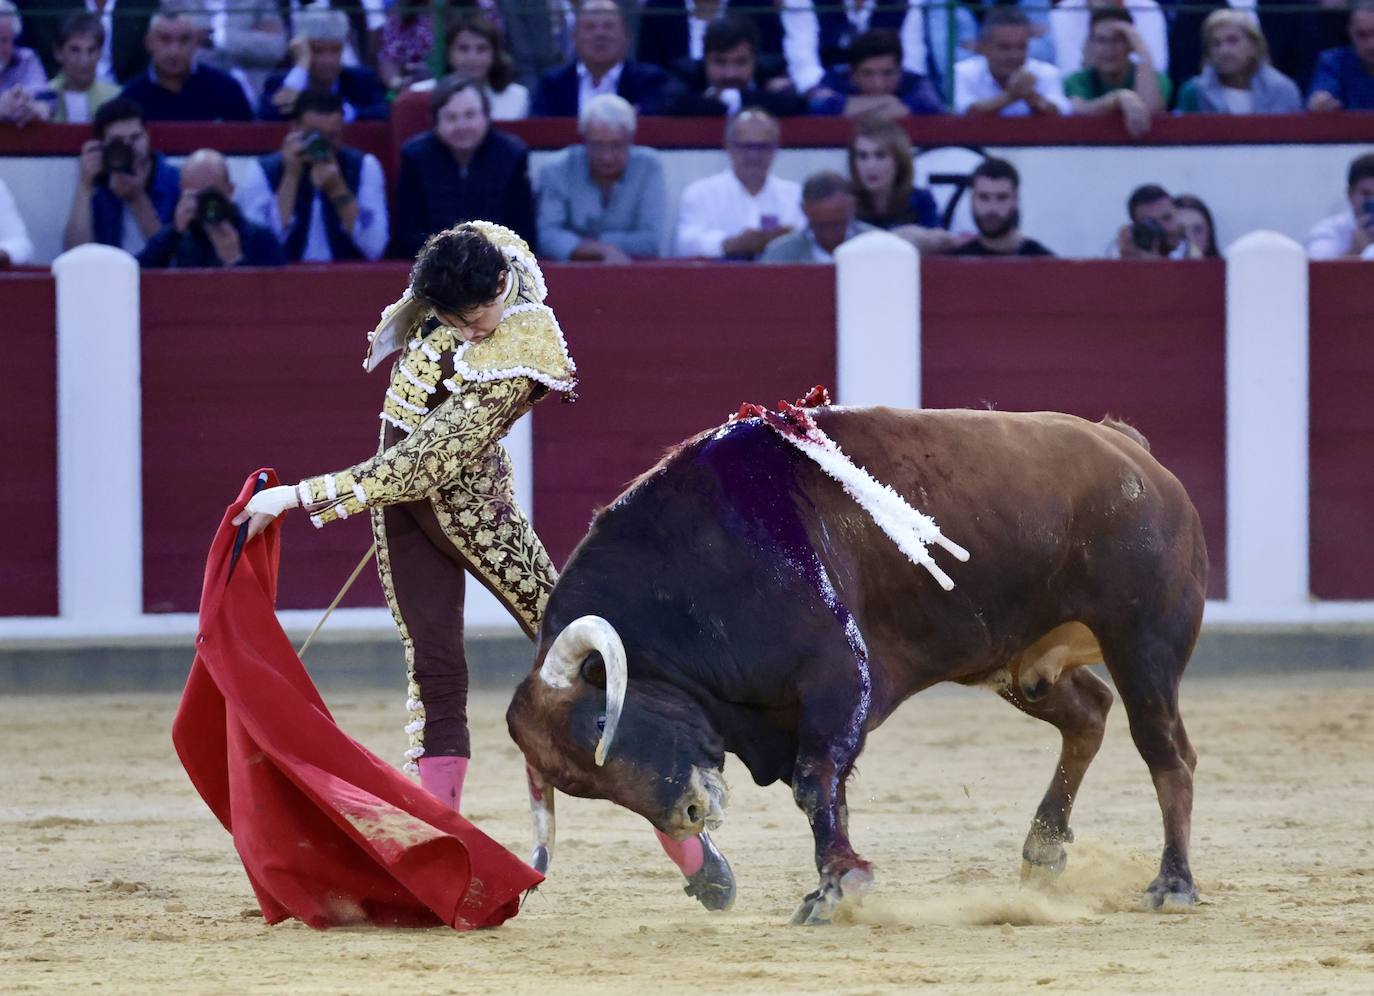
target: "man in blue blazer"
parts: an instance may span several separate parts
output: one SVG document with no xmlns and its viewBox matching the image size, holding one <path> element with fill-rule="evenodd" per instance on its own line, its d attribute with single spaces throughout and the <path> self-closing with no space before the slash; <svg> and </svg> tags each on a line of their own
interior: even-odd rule
<svg viewBox="0 0 1374 996">
<path fill-rule="evenodd" d="M 626 59 L 630 39 L 623 13 L 616 0 L 583 0 L 575 22 L 573 36 L 576 59 L 568 65 L 545 74 L 540 80 L 533 99 L 531 116 L 577 117 L 584 103 L 601 93 L 615 93 L 627 100 L 641 116 L 660 114 L 667 75 L 661 68 Z"/>
</svg>

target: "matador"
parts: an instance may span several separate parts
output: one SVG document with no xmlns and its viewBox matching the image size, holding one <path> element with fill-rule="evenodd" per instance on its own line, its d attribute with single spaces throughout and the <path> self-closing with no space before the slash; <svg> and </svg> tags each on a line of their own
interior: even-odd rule
<svg viewBox="0 0 1374 996">
<path fill-rule="evenodd" d="M 547 285 L 529 247 L 515 232 L 489 222 L 472 221 L 432 236 L 418 255 L 406 293 L 385 311 L 370 337 L 364 368 L 371 372 L 396 352 L 381 412 L 379 453 L 357 465 L 258 493 L 235 522 L 252 520 L 250 537 L 287 508 L 301 507 L 317 527 L 362 513 L 371 516 L 380 582 L 403 644 L 407 673 L 407 770 L 418 772 L 422 786 L 458 809 L 471 751 L 466 709 L 469 676 L 462 642 L 465 574 L 471 574 L 499 600 L 529 637 L 534 637 L 557 572 L 514 496 L 511 461 L 500 441 L 516 421 L 551 391 L 573 392 L 577 372 L 554 312 L 545 303 Z M 659 841 L 687 878 L 686 890 L 711 909 L 732 904 L 735 886 L 727 862 L 707 839 L 676 842 L 660 833 Z"/>
</svg>

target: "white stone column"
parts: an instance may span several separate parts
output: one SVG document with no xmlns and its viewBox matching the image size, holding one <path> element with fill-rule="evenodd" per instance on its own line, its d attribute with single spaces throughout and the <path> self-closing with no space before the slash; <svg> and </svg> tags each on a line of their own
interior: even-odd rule
<svg viewBox="0 0 1374 996">
<path fill-rule="evenodd" d="M 837 296 L 837 402 L 848 405 L 886 405 L 908 408 L 920 408 L 920 289 L 919 256 L 913 245 L 887 232 L 868 232 L 843 244 L 835 251 Z"/>
<path fill-rule="evenodd" d="M 112 247 L 90 243 L 61 254 L 52 265 L 56 286 L 59 548 L 59 612 L 72 632 L 124 630 L 142 614 L 142 537 L 139 267 L 130 254 Z"/>
<path fill-rule="evenodd" d="M 1287 616 L 1309 603 L 1309 314 L 1308 261 L 1300 244 L 1272 231 L 1258 231 L 1240 238 L 1227 252 L 1226 291 L 1226 393 L 1227 577 L 1228 616 L 1256 622 Z"/>
</svg>

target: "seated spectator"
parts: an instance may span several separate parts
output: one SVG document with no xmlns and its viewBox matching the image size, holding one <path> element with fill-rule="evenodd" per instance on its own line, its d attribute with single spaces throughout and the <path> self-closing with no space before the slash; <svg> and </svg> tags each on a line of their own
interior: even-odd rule
<svg viewBox="0 0 1374 996">
<path fill-rule="evenodd" d="M 801 229 L 772 241 L 763 251 L 759 258 L 762 263 L 834 263 L 833 253 L 843 242 L 865 232 L 874 231 L 874 227 L 856 219 L 856 201 L 853 189 L 846 178 L 832 171 L 824 171 L 810 176 L 802 186 L 802 212 L 807 222 Z"/>
<path fill-rule="evenodd" d="M 805 222 L 800 207 L 800 184 L 771 175 L 771 168 L 780 140 L 779 122 L 760 109 L 749 109 L 730 119 L 726 127 L 725 142 L 730 162 L 728 170 L 691 182 L 681 194 L 675 240 L 677 256 L 742 259 L 753 259 L 772 241 L 786 235 Z"/>
<path fill-rule="evenodd" d="M 617 93 L 631 103 L 641 115 L 660 114 L 667 77 L 661 68 L 627 59 L 629 34 L 622 9 L 615 0 L 584 0 L 579 8 L 573 30 L 575 60 L 564 67 L 546 73 L 540 80 L 533 99 L 532 116 L 576 117 L 592 97 L 602 93 Z"/>
<path fill-rule="evenodd" d="M 34 248 L 22 216 L 19 212 L 12 193 L 4 181 L 0 179 L 0 268 L 26 264 L 32 261 Z"/>
<path fill-rule="evenodd" d="M 1139 138 L 1150 130 L 1152 116 L 1164 111 L 1172 98 L 1172 84 L 1167 75 L 1154 69 L 1150 51 L 1133 25 L 1131 15 L 1127 10 L 1114 6 L 1094 8 L 1091 14 L 1091 26 L 1085 54 L 1085 67 L 1069 76 L 1064 83 L 1064 91 L 1069 98 L 1075 114 L 1090 115 L 1120 114 L 1127 132 Z"/>
<path fill-rule="evenodd" d="M 1374 110 L 1374 1 L 1359 0 L 1351 9 L 1348 22 L 1350 45 L 1323 51 L 1318 58 L 1307 107 L 1316 113 L 1343 110 Z"/>
<path fill-rule="evenodd" d="M 23 126 L 34 120 L 42 120 L 48 116 L 49 108 L 34 98 L 46 85 L 46 76 L 40 59 L 32 49 L 15 45 L 22 26 L 17 9 L 10 0 L 0 0 L 0 123 L 9 123 Z"/>
<path fill-rule="evenodd" d="M 1167 72 L 1170 65 L 1169 26 L 1165 14 L 1157 0 L 1061 0 L 1049 11 L 1049 25 L 1056 65 L 1064 77 L 1085 66 L 1085 46 L 1091 30 L 1091 11 L 1111 6 L 1128 10 L 1157 71 Z"/>
<path fill-rule="evenodd" d="M 1014 116 L 1063 114 L 1072 111 L 1063 91 L 1059 70 L 1053 65 L 1028 58 L 1027 54 L 1032 28 L 1024 13 L 1012 7 L 995 7 L 986 15 L 979 37 L 979 54 L 956 63 L 954 85 L 954 111 L 961 114 Z"/>
<path fill-rule="evenodd" d="M 378 38 L 376 63 L 379 77 L 386 88 L 392 91 L 400 91 L 418 82 L 433 79 L 428 62 L 434 50 L 434 23 L 430 6 L 407 2 L 398 2 L 388 10 Z M 450 31 L 447 35 L 451 49 L 453 36 Z"/>
<path fill-rule="evenodd" d="M 265 120 L 281 120 L 290 116 L 297 97 L 304 91 L 335 93 L 343 103 L 344 121 L 388 118 L 389 108 L 385 91 L 376 73 L 363 66 L 344 65 L 344 50 L 350 27 L 347 15 L 342 10 L 312 7 L 297 14 L 293 20 L 294 34 L 289 49 L 295 65 L 288 71 L 273 73 L 264 85 L 258 108 L 259 117 Z"/>
<path fill-rule="evenodd" d="M 1011 163 L 1003 159 L 988 157 L 971 174 L 971 211 L 977 230 L 976 237 L 950 250 L 950 256 L 1053 256 L 1052 252 L 1040 243 L 1022 234 L 1020 230 L 1019 195 L 1019 174 Z"/>
<path fill-rule="evenodd" d="M 435 89 L 431 102 L 433 129 L 407 141 L 402 148 L 396 203 L 397 213 L 392 255 L 412 259 L 428 236 L 465 220 L 484 219 L 511 228 L 532 246 L 536 245 L 533 200 L 528 174 L 528 147 L 518 138 L 490 129 L 489 109 L 484 92 L 471 80 L 449 77 Z"/>
<path fill-rule="evenodd" d="M 733 9 L 727 0 L 644 0 L 639 25 L 637 55 L 640 62 L 668 69 L 670 74 L 689 77 L 710 52 L 706 42 L 712 25 L 725 18 L 748 24 L 755 62 L 761 54 L 765 63 L 785 75 L 783 18 L 772 4 L 764 5 L 742 2 L 738 4 L 739 10 Z"/>
<path fill-rule="evenodd" d="M 101 105 L 119 96 L 118 86 L 97 79 L 97 70 L 106 32 L 99 16 L 89 13 L 78 13 L 64 19 L 58 35 L 54 53 L 61 70 L 47 82 L 47 88 L 52 94 L 52 112 L 49 120 L 59 123 L 88 123 Z"/>
<path fill-rule="evenodd" d="M 1128 259 L 1186 259 L 1195 257 L 1193 247 L 1184 236 L 1174 198 L 1158 184 L 1146 184 L 1134 189 L 1127 201 L 1129 223 L 1118 230 L 1116 238 L 1108 250 L 1108 257 Z"/>
<path fill-rule="evenodd" d="M 1197 196 L 1184 194 L 1174 197 L 1174 203 L 1183 237 L 1189 245 L 1189 258 L 1215 258 L 1220 257 L 1212 214 L 1206 204 Z"/>
<path fill-rule="evenodd" d="M 700 62 L 687 67 L 682 77 L 667 84 L 664 114 L 676 116 L 713 117 L 732 115 L 747 107 L 758 107 L 776 116 L 786 116 L 803 113 L 806 109 L 785 74 L 763 68 L 758 61 L 758 36 L 756 27 L 750 19 L 736 15 L 727 15 L 713 21 L 707 26 L 703 43 L 704 56 Z"/>
<path fill-rule="evenodd" d="M 861 118 L 848 148 L 848 162 L 852 188 L 856 196 L 858 219 L 875 227 L 888 230 L 910 225 L 933 229 L 939 227 L 938 207 L 930 191 L 914 187 L 914 167 L 910 140 L 903 128 L 894 122 Z"/>
<path fill-rule="evenodd" d="M 491 119 L 497 121 L 519 120 L 528 116 L 530 108 L 530 93 L 524 85 L 513 81 L 511 58 L 505 50 L 501 33 L 485 15 L 468 11 L 456 15 L 449 20 L 447 59 L 448 68 L 455 75 L 472 79 L 482 87 L 491 109 Z M 436 85 L 436 80 L 422 80 L 411 88 L 417 91 L 432 91 Z"/>
<path fill-rule="evenodd" d="M 25 42 L 42 59 L 46 76 L 55 75 L 61 68 L 53 55 L 62 23 L 67 17 L 82 12 L 95 13 L 101 20 L 106 33 L 96 77 L 106 83 L 124 84 L 147 69 L 148 59 L 145 38 L 150 18 L 156 9 L 156 3 L 139 0 L 88 0 L 84 3 L 73 0 L 21 0 L 26 20 L 24 31 Z"/>
<path fill-rule="evenodd" d="M 876 28 L 856 36 L 850 47 L 847 66 L 838 66 L 827 71 L 820 85 L 808 95 L 808 106 L 811 114 L 856 117 L 864 115 L 893 120 L 911 115 L 940 114 L 945 110 L 942 100 L 927 76 L 902 69 L 902 42 L 895 32 Z"/>
<path fill-rule="evenodd" d="M 78 164 L 78 178 L 64 232 L 66 249 L 92 242 L 115 246 L 137 255 L 145 241 L 171 220 L 180 194 L 179 171 L 151 148 L 140 105 L 126 98 L 115 98 L 97 109 L 93 122 L 94 138 L 83 143 Z"/>
<path fill-rule="evenodd" d="M 894 32 L 899 36 L 901 51 L 901 68 L 921 77 L 928 76 L 928 51 L 925 39 L 926 5 L 918 2 L 881 3 L 876 0 L 855 0 L 842 4 L 821 0 L 789 0 L 782 7 L 782 21 L 785 35 L 784 50 L 787 55 L 788 70 L 799 93 L 807 95 L 823 82 L 826 71 L 848 63 L 853 42 L 864 32 L 878 29 Z"/>
<path fill-rule="evenodd" d="M 1202 73 L 1186 82 L 1179 92 L 1178 111 L 1182 113 L 1250 114 L 1279 114 L 1296 113 L 1302 110 L 1301 94 L 1295 83 L 1268 64 L 1268 46 L 1254 19 L 1247 13 L 1227 8 L 1215 11 L 1205 19 L 1202 32 L 1207 61 Z"/>
<path fill-rule="evenodd" d="M 191 268 L 282 265 L 286 261 L 279 242 L 269 229 L 245 219 L 233 201 L 234 186 L 230 180 L 225 157 L 215 150 L 201 149 L 189 156 L 182 168 L 182 190 L 170 223 L 154 234 L 137 257 L 141 266 L 147 268 Z"/>
<path fill-rule="evenodd" d="M 202 41 L 198 58 L 206 64 L 229 73 L 243 86 L 251 105 L 255 105 L 267 76 L 280 65 L 287 53 L 288 39 L 282 8 L 277 0 L 220 0 L 227 9 L 215 14 L 210 23 L 203 25 Z"/>
<path fill-rule="evenodd" d="M 544 164 L 539 173 L 538 228 L 541 254 L 552 259 L 625 263 L 634 258 L 656 258 L 661 254 L 668 221 L 668 201 L 663 169 L 656 151 L 632 144 L 637 123 L 633 106 L 616 94 L 603 94 L 591 99 L 581 114 L 579 126 L 584 143 L 568 147 Z"/>
<path fill-rule="evenodd" d="M 176 120 L 252 120 L 253 114 L 244 91 L 231 75 L 195 61 L 205 15 L 201 0 L 165 0 L 150 22 L 145 40 L 150 60 L 147 71 L 135 77 L 123 88 L 122 95 L 139 103 L 147 121 Z"/>
<path fill-rule="evenodd" d="M 1346 195 L 1349 207 L 1315 225 L 1304 240 L 1309 259 L 1324 260 L 1362 257 L 1374 242 L 1374 154 L 1365 154 L 1352 161 L 1348 169 Z"/>
<path fill-rule="evenodd" d="M 324 262 L 381 258 L 389 236 L 385 181 L 381 165 L 373 155 L 342 145 L 343 118 L 341 101 L 336 94 L 306 91 L 298 97 L 291 130 L 287 132 L 280 151 L 261 157 L 242 180 L 236 200 L 248 220 L 269 228 L 282 245 L 287 260 Z"/>
</svg>

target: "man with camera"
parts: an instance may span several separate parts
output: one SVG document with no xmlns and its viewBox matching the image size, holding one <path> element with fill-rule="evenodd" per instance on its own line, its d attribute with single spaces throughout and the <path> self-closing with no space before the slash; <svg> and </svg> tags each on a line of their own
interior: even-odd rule
<svg viewBox="0 0 1374 996">
<path fill-rule="evenodd" d="M 386 246 L 389 230 L 384 174 L 376 157 L 342 144 L 343 110 L 341 98 L 334 93 L 306 91 L 297 98 L 293 112 L 293 127 L 285 137 L 280 151 L 261 157 L 244 178 L 236 200 L 248 219 L 270 229 L 280 241 L 288 260 L 323 262 L 380 258 Z"/>
<path fill-rule="evenodd" d="M 187 158 L 182 170 L 182 191 L 170 223 L 153 236 L 138 257 L 140 265 L 147 268 L 190 268 L 281 265 L 286 262 L 281 247 L 271 231 L 244 218 L 232 200 L 234 190 L 224 156 L 215 150 L 200 149 Z"/>
<path fill-rule="evenodd" d="M 1325 260 L 1347 258 L 1374 258 L 1374 201 L 1374 154 L 1364 154 L 1353 160 L 1348 167 L 1346 193 L 1348 208 L 1321 221 L 1307 235 L 1304 243 L 1310 259 Z"/>
<path fill-rule="evenodd" d="M 95 137 L 83 144 L 78 164 L 78 178 L 64 232 L 64 245 L 69 248 L 92 242 L 119 247 L 136 255 L 148 239 L 171 219 L 181 191 L 178 170 L 151 148 L 140 105 L 126 98 L 117 98 L 101 105 L 93 119 Z"/>
<path fill-rule="evenodd" d="M 1135 189 L 1128 199 L 1127 206 L 1130 223 L 1121 227 L 1113 244 L 1108 249 L 1108 257 L 1142 259 L 1191 259 L 1196 252 L 1185 236 L 1173 197 L 1158 184 L 1145 184 Z"/>
</svg>

